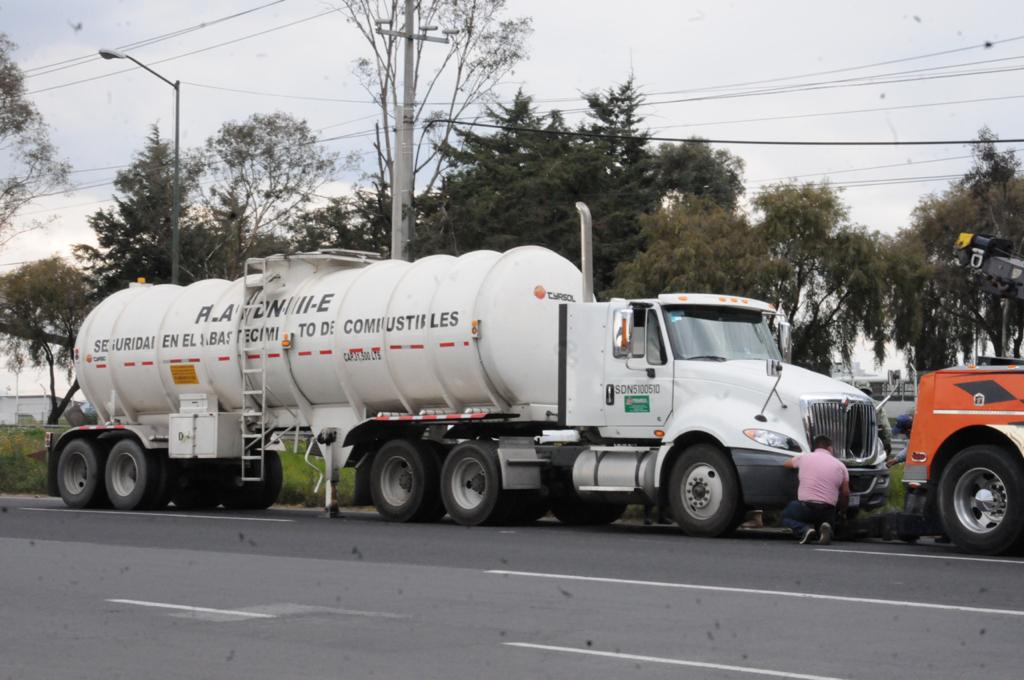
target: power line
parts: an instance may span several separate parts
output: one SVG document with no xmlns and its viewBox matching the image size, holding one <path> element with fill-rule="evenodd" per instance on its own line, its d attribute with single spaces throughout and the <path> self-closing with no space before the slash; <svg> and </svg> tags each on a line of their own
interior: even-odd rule
<svg viewBox="0 0 1024 680">
<path fill-rule="evenodd" d="M 205 89 L 260 96 L 301 100 L 358 104 L 368 104 L 379 105 L 379 103 L 371 100 L 362 100 L 335 98 L 277 93 L 217 86 L 189 81 L 180 81 L 184 84 Z"/>
<path fill-rule="evenodd" d="M 148 62 L 148 66 L 153 66 L 226 46 L 264 35 L 316 19 L 339 11 L 334 8 L 326 11 L 284 24 L 237 38 L 165 58 Z M 107 73 L 102 75 L 85 78 L 27 92 L 27 96 L 64 88 L 83 83 L 111 77 L 137 70 L 133 67 Z"/>
<path fill-rule="evenodd" d="M 882 112 L 974 103 L 1000 101 L 1024 98 L 1024 94 L 1012 95 L 937 102 L 858 109 L 853 109 L 837 111 L 786 115 L 744 119 L 691 123 L 659 127 L 658 130 L 746 123 L 834 116 L 878 112 Z"/>
<path fill-rule="evenodd" d="M 212 26 L 259 11 L 268 7 L 282 3 L 285 0 L 273 0 L 273 1 L 253 8 L 181 29 L 131 43 L 115 47 L 118 51 L 141 48 Z M 45 65 L 22 69 L 26 79 L 55 72 L 101 59 L 95 51 L 81 57 L 71 58 Z"/>
<path fill-rule="evenodd" d="M 935 74 L 902 78 L 890 78 L 886 80 L 847 79 L 798 84 L 784 87 L 706 95 L 667 100 L 645 101 L 637 104 L 644 107 L 668 104 L 708 101 L 813 91 L 852 87 L 876 86 L 894 84 L 1003 73 L 1024 70 L 1024 65 L 1000 68 Z M 590 110 L 586 108 L 560 110 L 560 113 L 578 113 Z"/>
<path fill-rule="evenodd" d="M 951 49 L 860 65 L 794 75 L 734 83 L 724 85 L 684 90 L 667 91 L 652 93 L 648 96 L 657 96 L 702 91 L 708 91 L 765 84 L 809 77 L 814 77 L 879 67 L 951 54 L 978 49 L 989 49 L 995 45 L 1024 40 L 1024 34 L 997 41 L 987 41 L 983 44 Z"/>
<path fill-rule="evenodd" d="M 841 141 L 771 140 L 703 139 L 588 132 L 584 131 L 556 130 L 486 123 L 453 119 L 437 119 L 433 123 L 449 123 L 465 127 L 478 127 L 502 130 L 508 132 L 523 132 L 554 136 L 570 136 L 586 138 L 631 140 L 632 141 L 657 141 L 687 143 L 702 143 L 732 145 L 815 146 L 925 146 L 948 145 L 976 145 L 988 142 L 979 139 L 965 140 L 865 141 Z M 1024 138 L 999 139 L 998 143 L 1017 143 L 1024 142 Z"/>
<path fill-rule="evenodd" d="M 782 176 L 770 178 L 748 180 L 748 183 L 763 183 L 810 177 L 821 177 L 880 169 L 884 169 L 910 166 L 973 158 L 971 154 L 897 163 L 830 171 Z M 1024 150 L 1024 147 L 1015 147 L 1004 151 L 1013 152 Z"/>
</svg>

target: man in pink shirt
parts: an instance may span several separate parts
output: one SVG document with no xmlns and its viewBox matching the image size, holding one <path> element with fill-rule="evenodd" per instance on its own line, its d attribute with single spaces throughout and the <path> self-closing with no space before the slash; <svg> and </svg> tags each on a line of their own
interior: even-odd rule
<svg viewBox="0 0 1024 680">
<path fill-rule="evenodd" d="M 782 525 L 789 528 L 803 545 L 818 536 L 818 544 L 830 544 L 832 535 L 832 525 L 835 521 L 837 507 L 841 512 L 845 512 L 849 498 L 849 475 L 846 466 L 833 456 L 833 444 L 830 438 L 819 435 L 812 440 L 812 452 L 791 458 L 784 463 L 785 467 L 798 470 L 798 499 L 790 503 L 782 513 Z"/>
</svg>

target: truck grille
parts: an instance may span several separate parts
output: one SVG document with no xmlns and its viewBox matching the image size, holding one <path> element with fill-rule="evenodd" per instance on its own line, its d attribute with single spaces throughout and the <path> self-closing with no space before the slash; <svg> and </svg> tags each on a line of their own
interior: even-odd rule
<svg viewBox="0 0 1024 680">
<path fill-rule="evenodd" d="M 841 460 L 855 462 L 865 462 L 874 455 L 874 446 L 877 435 L 874 404 L 869 401 L 841 396 L 833 397 L 804 399 L 801 404 L 809 443 L 818 435 L 828 436 L 834 443 L 834 455 Z"/>
</svg>

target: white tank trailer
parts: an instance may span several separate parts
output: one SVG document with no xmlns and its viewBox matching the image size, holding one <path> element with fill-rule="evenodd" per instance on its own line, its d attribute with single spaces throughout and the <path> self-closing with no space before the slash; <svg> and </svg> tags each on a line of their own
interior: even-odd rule
<svg viewBox="0 0 1024 680">
<path fill-rule="evenodd" d="M 205 280 L 186 286 L 134 284 L 104 300 L 87 316 L 75 344 L 77 379 L 103 424 L 72 429 L 49 442 L 49 490 L 73 507 L 160 508 L 172 501 L 179 507 L 266 508 L 275 501 L 281 485 L 280 452 L 288 448 L 324 459 L 326 509 L 337 514 L 335 487 L 341 467 L 355 466 L 356 504 L 372 503 L 385 518 L 396 521 L 435 521 L 446 515 L 461 525 L 533 521 L 549 511 L 566 524 L 597 524 L 615 521 L 630 502 L 659 507 L 692 535 L 720 535 L 737 527 L 748 509 L 779 506 L 794 495 L 795 477 L 781 465 L 819 433 L 829 434 L 850 469 L 854 508 L 882 505 L 889 484 L 870 400 L 853 387 L 782 362 L 789 327 L 771 305 L 751 299 L 707 294 L 665 294 L 652 299 L 592 301 L 574 264 L 547 249 L 528 245 L 508 251 L 429 256 L 412 263 L 341 250 L 250 260 L 241 280 Z"/>
</svg>

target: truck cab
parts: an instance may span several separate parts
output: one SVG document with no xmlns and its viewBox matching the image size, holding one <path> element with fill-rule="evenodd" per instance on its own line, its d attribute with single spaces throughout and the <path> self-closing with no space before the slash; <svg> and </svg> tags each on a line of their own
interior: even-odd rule
<svg viewBox="0 0 1024 680">
<path fill-rule="evenodd" d="M 851 508 L 877 508 L 886 502 L 889 479 L 877 433 L 875 407 L 869 398 L 852 386 L 784 362 L 789 343 L 788 324 L 772 305 L 757 300 L 732 296 L 682 293 L 641 300 L 614 299 L 606 303 L 568 304 L 564 306 L 559 409 L 564 426 L 589 429 L 596 441 L 608 445 L 593 466 L 592 495 L 630 487 L 643 488 L 650 501 L 671 505 L 677 520 L 689 533 L 716 534 L 733 528 L 748 508 L 779 507 L 796 496 L 796 475 L 783 467 L 784 460 L 809 450 L 809 442 L 820 433 L 835 441 L 835 455 L 850 468 Z M 616 454 L 615 446 L 650 447 L 650 457 L 635 453 Z"/>
</svg>

